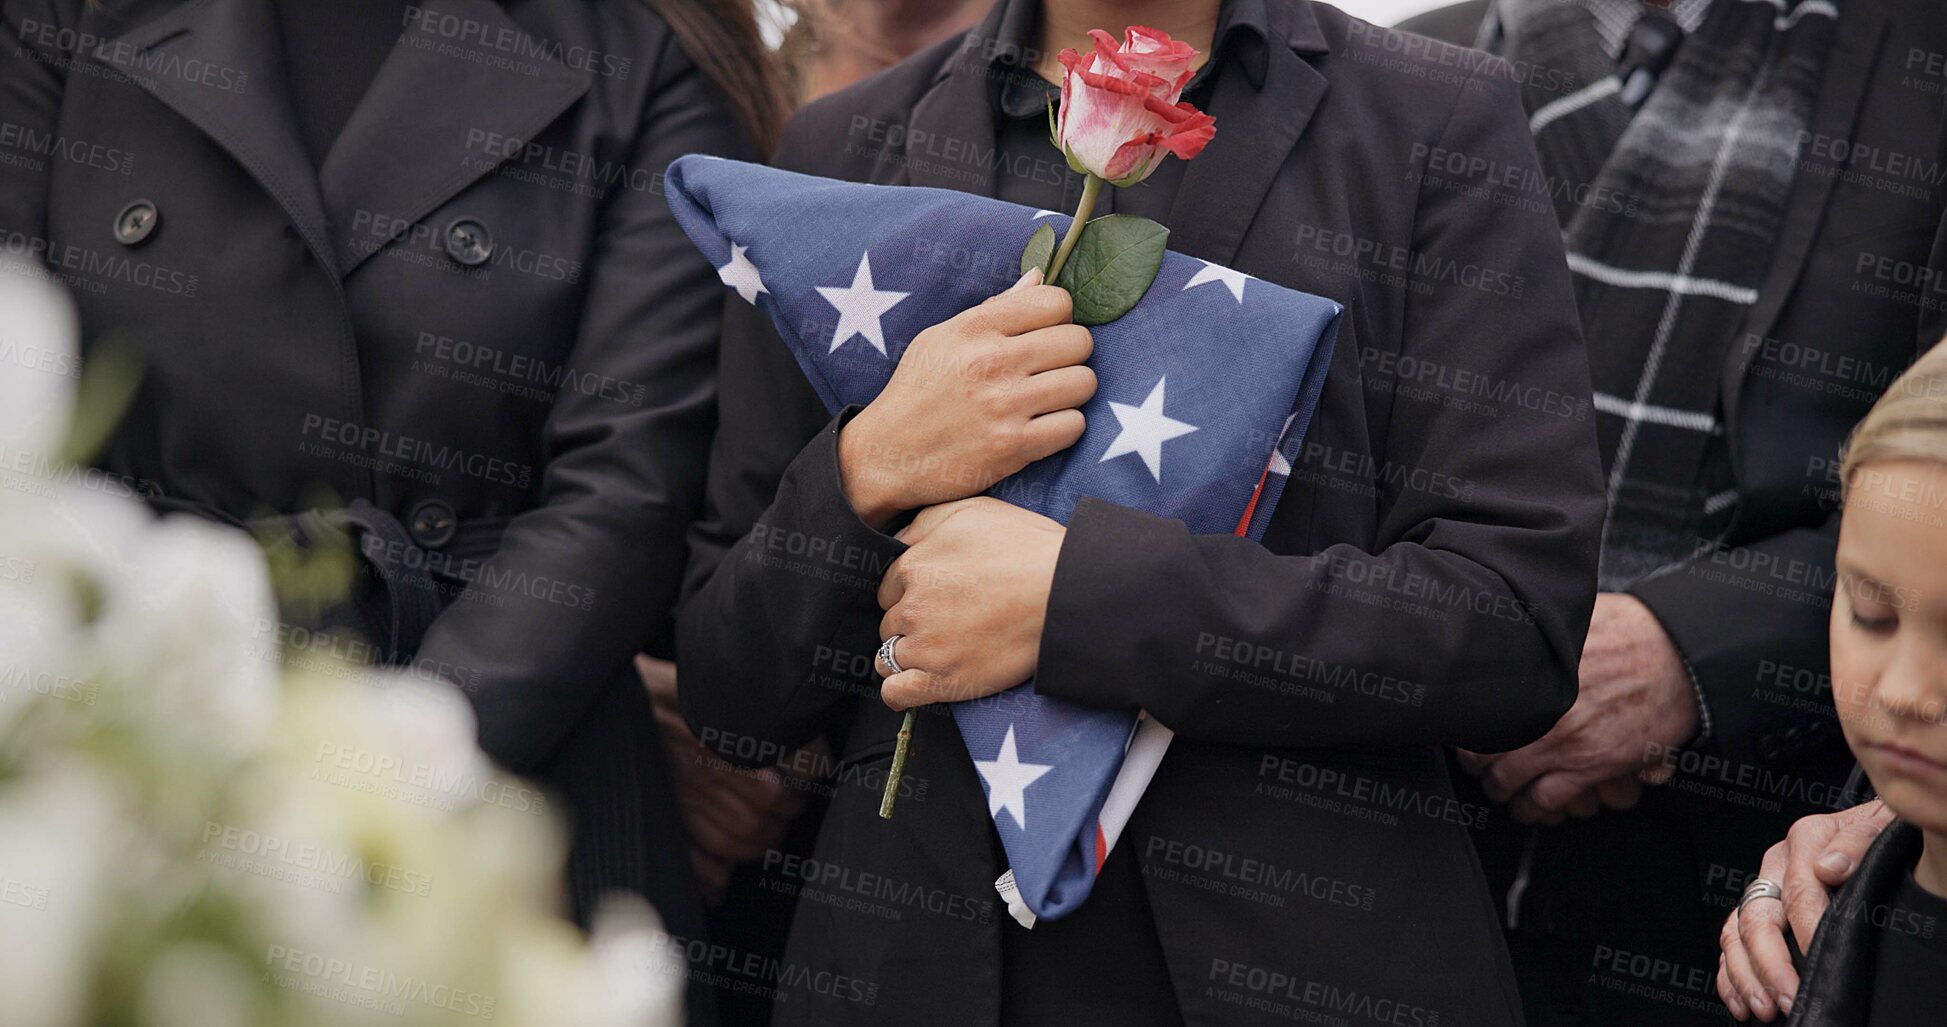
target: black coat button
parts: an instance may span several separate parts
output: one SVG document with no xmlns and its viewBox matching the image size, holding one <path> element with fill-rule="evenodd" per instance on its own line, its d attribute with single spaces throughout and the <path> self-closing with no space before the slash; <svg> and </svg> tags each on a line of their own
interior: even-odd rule
<svg viewBox="0 0 1947 1027">
<path fill-rule="evenodd" d="M 125 245 L 133 246 L 141 243 L 152 234 L 159 218 L 159 213 L 155 205 L 147 199 L 138 199 L 125 206 L 115 218 L 113 232 L 117 241 Z"/>
<path fill-rule="evenodd" d="M 491 255 L 493 244 L 491 235 L 485 225 L 471 217 L 461 217 L 451 222 L 445 230 L 444 245 L 446 253 L 455 261 L 466 266 L 477 266 L 486 262 Z"/>
<path fill-rule="evenodd" d="M 436 549 L 451 541 L 457 531 L 457 517 L 452 507 L 442 500 L 429 499 L 416 504 L 409 517 L 408 531 L 415 543 L 423 548 Z"/>
</svg>

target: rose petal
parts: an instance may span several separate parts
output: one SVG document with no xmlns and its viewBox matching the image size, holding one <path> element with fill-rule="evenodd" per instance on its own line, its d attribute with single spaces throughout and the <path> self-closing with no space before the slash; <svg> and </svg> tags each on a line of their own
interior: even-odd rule
<svg viewBox="0 0 1947 1027">
<path fill-rule="evenodd" d="M 1148 26 L 1130 26 L 1122 43 L 1101 28 L 1089 31 L 1093 50 L 1085 55 L 1070 48 L 1057 55 L 1065 71 L 1055 139 L 1073 167 L 1125 186 L 1147 178 L 1167 152 L 1186 159 L 1199 153 L 1214 135 L 1214 119 L 1180 100 L 1181 91 L 1192 76 L 1190 65 L 1199 54 L 1195 48 Z"/>
</svg>

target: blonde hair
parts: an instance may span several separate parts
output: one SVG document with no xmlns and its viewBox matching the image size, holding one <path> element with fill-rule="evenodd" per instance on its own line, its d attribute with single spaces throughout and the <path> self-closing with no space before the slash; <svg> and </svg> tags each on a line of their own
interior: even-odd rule
<svg viewBox="0 0 1947 1027">
<path fill-rule="evenodd" d="M 1839 476 L 1842 496 L 1862 467 L 1875 462 L 1906 460 L 1947 463 L 1947 340 L 1931 348 L 1892 383 L 1852 433 L 1845 447 Z"/>
</svg>

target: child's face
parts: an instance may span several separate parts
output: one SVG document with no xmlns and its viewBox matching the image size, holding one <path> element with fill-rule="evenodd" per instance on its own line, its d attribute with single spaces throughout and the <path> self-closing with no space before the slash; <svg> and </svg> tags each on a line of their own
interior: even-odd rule
<svg viewBox="0 0 1947 1027">
<path fill-rule="evenodd" d="M 1947 832 L 1947 462 L 1885 461 L 1861 466 L 1849 486 L 1837 555 L 1838 579 L 1830 623 L 1830 651 L 1834 698 L 1847 741 L 1887 805 L 1902 818 L 1930 832 Z"/>
</svg>

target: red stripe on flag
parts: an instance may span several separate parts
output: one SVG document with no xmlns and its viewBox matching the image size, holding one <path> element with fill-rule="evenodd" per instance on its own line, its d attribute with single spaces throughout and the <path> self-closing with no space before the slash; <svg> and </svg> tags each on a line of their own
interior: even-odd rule
<svg viewBox="0 0 1947 1027">
<path fill-rule="evenodd" d="M 1257 503 L 1262 494 L 1263 489 L 1269 473 L 1269 462 L 1261 473 L 1260 478 L 1245 511 L 1233 533 L 1238 536 L 1243 536 L 1247 534 Z"/>
<path fill-rule="evenodd" d="M 1099 820 L 1096 825 L 1096 840 L 1095 871 L 1098 877 L 1106 858 L 1106 839 Z"/>
</svg>

